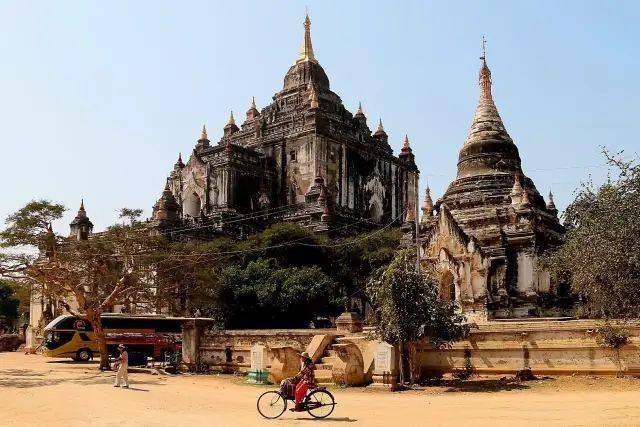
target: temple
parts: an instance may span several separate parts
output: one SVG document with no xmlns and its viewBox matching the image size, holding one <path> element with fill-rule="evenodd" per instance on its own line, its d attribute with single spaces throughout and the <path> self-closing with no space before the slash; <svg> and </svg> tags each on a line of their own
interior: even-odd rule
<svg viewBox="0 0 640 427">
<path fill-rule="evenodd" d="M 440 291 L 443 298 L 457 301 L 468 318 L 480 319 L 563 315 L 563 311 L 556 307 L 543 307 L 542 301 L 549 301 L 548 296 L 557 296 L 558 286 L 550 280 L 549 273 L 539 265 L 538 258 L 547 248 L 561 244 L 564 234 L 551 193 L 547 204 L 531 180 L 523 173 L 518 149 L 504 126 L 493 99 L 491 73 L 483 53 L 479 77 L 480 97 L 467 138 L 459 153 L 456 178 L 448 187 L 444 195 L 434 204 L 428 187 L 425 194 L 419 233 L 423 265 L 434 266 L 440 280 Z"/>
<path fill-rule="evenodd" d="M 331 90 L 327 75 L 315 56 L 311 38 L 311 20 L 306 16 L 301 50 L 294 63 L 286 73 L 282 89 L 274 95 L 271 103 L 259 111 L 253 98 L 242 122 L 231 112 L 219 140 L 212 144 L 205 126 L 185 165 L 180 155 L 167 179 L 166 187 L 153 210 L 152 224 L 162 232 L 176 237 L 205 236 L 217 231 L 235 235 L 249 233 L 275 222 L 295 222 L 316 232 L 339 233 L 369 229 L 396 222 L 400 224 L 406 210 L 415 208 L 418 171 L 407 139 L 399 156 L 394 156 L 381 120 L 375 132 L 371 132 L 361 105 L 354 115 L 345 108 L 339 96 Z"/>
</svg>

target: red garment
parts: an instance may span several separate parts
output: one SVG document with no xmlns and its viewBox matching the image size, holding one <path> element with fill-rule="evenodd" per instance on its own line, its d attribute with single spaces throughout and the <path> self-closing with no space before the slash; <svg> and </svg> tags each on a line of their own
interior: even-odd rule
<svg viewBox="0 0 640 427">
<path fill-rule="evenodd" d="M 296 406 L 300 405 L 302 402 L 308 390 L 308 385 L 304 382 L 306 381 L 299 381 L 296 387 L 295 394 L 295 402 Z"/>
<path fill-rule="evenodd" d="M 313 363 L 305 364 L 305 365 L 302 369 L 294 378 L 294 383 L 298 383 L 301 382 L 305 383 L 309 387 L 315 387 L 315 372 L 314 374 L 315 366 Z"/>
</svg>

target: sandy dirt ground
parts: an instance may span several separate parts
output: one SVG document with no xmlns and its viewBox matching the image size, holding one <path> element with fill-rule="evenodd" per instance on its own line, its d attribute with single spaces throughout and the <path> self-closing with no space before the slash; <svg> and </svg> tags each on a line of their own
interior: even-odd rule
<svg viewBox="0 0 640 427">
<path fill-rule="evenodd" d="M 256 411 L 256 398 L 268 387 L 245 385 L 242 379 L 227 375 L 191 376 L 161 376 L 139 373 L 130 374 L 131 389 L 112 388 L 114 373 L 98 373 L 95 364 L 81 364 L 18 353 L 0 353 L 0 426 L 277 426 L 284 425 L 311 426 L 315 425 L 408 426 L 414 427 L 455 425 L 490 426 L 556 425 L 567 426 L 625 426 L 640 425 L 640 380 L 607 378 L 559 378 L 516 384 L 506 384 L 494 378 L 481 378 L 468 382 L 454 382 L 435 387 L 394 393 L 363 388 L 333 388 L 338 406 L 328 420 L 315 421 L 308 414 L 287 412 L 278 420 L 263 420 Z"/>
</svg>

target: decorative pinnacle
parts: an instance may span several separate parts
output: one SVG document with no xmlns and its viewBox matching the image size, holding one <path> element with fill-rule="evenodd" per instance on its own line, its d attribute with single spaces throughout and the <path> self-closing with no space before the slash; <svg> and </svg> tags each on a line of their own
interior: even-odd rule
<svg viewBox="0 0 640 427">
<path fill-rule="evenodd" d="M 80 206 L 76 217 L 79 218 L 84 218 L 87 216 L 86 213 L 83 199 L 81 199 L 81 204 Z"/>
<path fill-rule="evenodd" d="M 384 128 L 380 117 L 379 120 L 378 127 L 376 132 L 384 132 Z"/>
<path fill-rule="evenodd" d="M 305 28 L 304 36 L 299 56 L 296 63 L 307 61 L 318 63 L 314 56 L 310 32 L 311 22 L 307 12 L 304 23 L 304 30 Z"/>
<path fill-rule="evenodd" d="M 255 102 L 255 97 L 252 97 L 252 100 L 251 104 L 250 109 L 257 109 Z"/>
<path fill-rule="evenodd" d="M 319 108 L 319 103 L 318 98 L 315 87 L 316 86 L 310 85 L 310 90 L 311 90 L 309 98 L 310 102 L 310 106 L 312 109 L 317 108 Z"/>
<path fill-rule="evenodd" d="M 228 120 L 228 125 L 235 125 L 235 121 L 233 113 L 233 110 L 231 110 L 230 113 L 229 122 Z"/>
<path fill-rule="evenodd" d="M 200 140 L 207 140 L 208 138 L 206 129 L 206 125 L 204 123 L 203 126 L 201 133 Z"/>
<path fill-rule="evenodd" d="M 403 148 L 410 148 L 409 140 L 407 134 L 405 134 L 405 137 L 403 143 Z"/>
<path fill-rule="evenodd" d="M 482 64 L 479 75 L 479 82 L 481 89 L 481 97 L 487 99 L 492 99 L 491 88 L 492 83 L 491 76 L 491 72 L 487 65 L 486 60 L 486 40 L 483 35 L 483 53 L 480 59 L 482 60 Z"/>
<path fill-rule="evenodd" d="M 549 200 L 547 204 L 547 208 L 550 209 L 556 209 L 556 207 L 554 201 L 552 192 L 550 190 L 548 197 Z"/>
<path fill-rule="evenodd" d="M 513 195 L 518 195 L 522 194 L 523 190 L 523 188 L 521 182 L 520 175 L 516 173 L 513 186 L 510 194 Z"/>
<path fill-rule="evenodd" d="M 427 186 L 425 192 L 425 196 L 422 208 L 423 214 L 424 215 L 428 216 L 432 216 L 434 207 L 433 205 L 433 201 L 430 194 L 430 190 L 429 186 Z"/>
</svg>

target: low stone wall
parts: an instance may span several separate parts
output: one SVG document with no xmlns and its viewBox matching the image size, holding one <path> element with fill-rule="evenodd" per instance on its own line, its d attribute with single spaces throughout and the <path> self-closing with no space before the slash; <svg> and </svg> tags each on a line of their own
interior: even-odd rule
<svg viewBox="0 0 640 427">
<path fill-rule="evenodd" d="M 20 336 L 16 334 L 2 334 L 0 337 L 0 352 L 13 351 L 17 350 L 22 343 L 24 343 L 24 339 Z"/>
<path fill-rule="evenodd" d="M 270 330 L 231 330 L 203 332 L 199 343 L 199 361 L 209 366 L 210 369 L 225 372 L 245 372 L 249 370 L 251 363 L 251 347 L 255 344 L 262 344 L 269 348 L 292 347 L 300 352 L 305 351 L 311 342 L 314 336 L 325 334 L 335 334 L 335 329 L 299 329 L 278 330 L 272 329 Z M 275 353 L 270 352 L 267 367 L 271 366 Z"/>
<path fill-rule="evenodd" d="M 561 321 L 491 322 L 473 330 L 468 340 L 455 343 L 450 349 L 436 349 L 426 344 L 419 344 L 417 354 L 418 362 L 423 376 L 434 374 L 459 371 L 468 366 L 476 373 L 513 374 L 519 370 L 530 368 L 535 374 L 548 375 L 616 375 L 620 368 L 625 374 L 634 375 L 640 374 L 640 323 L 625 326 L 630 333 L 630 343 L 621 349 L 618 356 L 616 351 L 599 345 L 596 341 L 596 329 L 602 324 L 592 320 L 569 320 Z"/>
</svg>

